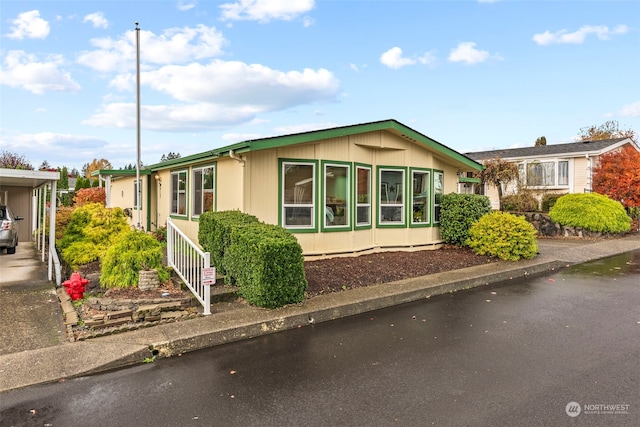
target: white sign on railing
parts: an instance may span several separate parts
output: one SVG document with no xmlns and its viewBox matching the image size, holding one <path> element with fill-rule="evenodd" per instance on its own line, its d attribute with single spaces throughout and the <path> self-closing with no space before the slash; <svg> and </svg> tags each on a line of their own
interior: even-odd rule
<svg viewBox="0 0 640 427">
<path fill-rule="evenodd" d="M 202 284 L 208 286 L 213 285 L 217 282 L 216 281 L 215 267 L 204 267 L 206 268 L 202 268 Z"/>
</svg>

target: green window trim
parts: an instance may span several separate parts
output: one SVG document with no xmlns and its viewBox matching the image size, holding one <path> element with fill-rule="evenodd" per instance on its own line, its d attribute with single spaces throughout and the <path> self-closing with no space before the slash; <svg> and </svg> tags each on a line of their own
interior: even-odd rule
<svg viewBox="0 0 640 427">
<path fill-rule="evenodd" d="M 195 221 L 199 220 L 199 216 L 203 213 L 209 211 L 216 211 L 217 201 L 217 163 L 209 164 L 191 168 L 191 186 L 189 194 L 191 195 L 191 219 Z M 204 172 L 209 169 L 211 170 L 210 174 L 205 175 Z M 208 200 L 207 194 L 211 194 L 210 200 Z M 207 185 L 207 178 L 208 177 L 209 182 Z"/>
<path fill-rule="evenodd" d="M 407 228 L 407 205 L 406 198 L 407 168 L 394 166 L 378 166 L 376 175 L 377 189 L 376 205 L 377 211 L 377 219 L 376 224 L 377 228 Z"/>
<path fill-rule="evenodd" d="M 322 232 L 352 231 L 352 214 L 353 204 L 351 200 L 352 189 L 351 178 L 352 163 L 348 162 L 323 160 L 321 163 L 320 181 L 321 189 L 320 208 L 318 213 Z"/>
<path fill-rule="evenodd" d="M 188 170 L 184 169 L 170 172 L 171 181 L 170 192 L 171 196 L 170 205 L 170 217 L 174 218 L 183 219 L 188 217 L 188 190 L 189 186 L 188 179 Z"/>
<path fill-rule="evenodd" d="M 432 198 L 431 194 L 433 170 L 425 168 L 410 168 L 410 191 L 409 200 L 411 204 L 411 209 L 409 219 L 410 228 L 423 228 L 432 226 Z"/>
<path fill-rule="evenodd" d="M 303 159 L 279 159 L 278 174 L 278 217 L 279 225 L 294 233 L 318 233 L 319 179 L 319 169 L 317 160 Z M 294 225 L 296 221 L 300 223 Z M 304 224 L 308 220 L 308 225 Z"/>
<path fill-rule="evenodd" d="M 355 230 L 371 229 L 373 225 L 372 217 L 373 205 L 372 178 L 373 170 L 371 164 L 366 164 L 354 163 L 353 188 L 354 193 L 353 198 L 353 222 Z M 361 183 L 364 183 L 365 191 L 361 191 Z M 365 171 L 368 173 L 360 175 L 358 171 Z M 363 219 L 367 217 L 366 221 Z"/>
<path fill-rule="evenodd" d="M 433 225 L 439 225 L 440 221 L 440 210 L 441 198 L 444 193 L 444 172 L 440 170 L 435 170 L 434 168 L 433 173 L 432 183 L 433 211 L 432 215 L 433 221 Z"/>
</svg>

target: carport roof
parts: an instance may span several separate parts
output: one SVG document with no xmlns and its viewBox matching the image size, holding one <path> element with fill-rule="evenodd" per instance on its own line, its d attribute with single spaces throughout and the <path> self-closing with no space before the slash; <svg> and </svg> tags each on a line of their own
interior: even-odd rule
<svg viewBox="0 0 640 427">
<path fill-rule="evenodd" d="M 11 186 L 35 188 L 39 187 L 44 184 L 51 181 L 56 181 L 60 179 L 60 173 L 57 171 L 36 171 L 32 170 L 10 169 L 0 168 L 0 186 Z"/>
</svg>

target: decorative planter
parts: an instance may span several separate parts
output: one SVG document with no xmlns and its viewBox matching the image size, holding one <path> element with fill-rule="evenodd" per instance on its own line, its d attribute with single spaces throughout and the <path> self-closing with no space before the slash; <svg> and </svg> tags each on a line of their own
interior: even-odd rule
<svg viewBox="0 0 640 427">
<path fill-rule="evenodd" d="M 138 288 L 143 291 L 150 290 L 154 290 L 160 288 L 160 281 L 158 275 L 158 270 L 140 270 L 139 273 L 139 277 Z"/>
</svg>

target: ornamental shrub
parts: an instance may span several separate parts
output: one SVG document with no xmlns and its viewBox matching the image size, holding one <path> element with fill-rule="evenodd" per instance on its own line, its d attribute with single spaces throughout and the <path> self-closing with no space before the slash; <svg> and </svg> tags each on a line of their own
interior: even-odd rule
<svg viewBox="0 0 640 427">
<path fill-rule="evenodd" d="M 237 210 L 232 211 L 206 212 L 200 215 L 199 220 L 198 241 L 204 250 L 210 253 L 210 257 L 211 265 L 215 267 L 218 272 L 223 275 L 227 274 L 227 269 L 224 263 L 224 255 L 230 244 L 230 236 L 233 229 L 249 224 L 259 223 L 258 217 L 243 213 Z M 233 282 L 233 278 L 229 279 Z"/>
<path fill-rule="evenodd" d="M 506 196 L 502 198 L 502 211 L 527 212 L 534 212 L 539 209 L 538 205 L 538 201 L 535 197 L 531 192 L 525 190 L 521 190 L 517 194 L 513 194 Z"/>
<path fill-rule="evenodd" d="M 287 230 L 281 227 L 262 223 L 254 223 L 233 228 L 230 238 L 231 242 L 224 255 L 229 274 L 235 278 L 240 293 L 250 304 L 266 308 L 275 308 L 301 302 L 304 298 L 308 283 L 305 277 L 302 250 L 296 238 Z"/>
<path fill-rule="evenodd" d="M 75 209 L 72 214 L 63 237 L 57 243 L 64 262 L 74 269 L 81 265 L 87 264 L 103 257 L 106 251 L 119 234 L 129 229 L 123 210 L 119 208 L 106 208 L 98 203 L 91 203 Z"/>
<path fill-rule="evenodd" d="M 113 243 L 108 249 L 102 259 L 100 285 L 104 288 L 126 288 L 138 286 L 139 270 L 157 270 L 160 281 L 165 282 L 169 279 L 170 275 L 168 271 L 162 264 L 163 252 L 162 244 L 152 235 L 142 231 L 130 230 L 120 233 Z"/>
<path fill-rule="evenodd" d="M 543 196 L 542 201 L 542 211 L 545 212 L 549 212 L 550 209 L 554 206 L 556 202 L 560 197 L 564 196 L 564 194 L 552 193 L 548 193 Z"/>
<path fill-rule="evenodd" d="M 483 216 L 491 211 L 491 205 L 488 197 L 480 195 L 451 193 L 443 196 L 441 203 L 440 230 L 442 238 L 446 243 L 460 246 L 464 246 L 466 241 L 469 237 L 468 232 L 472 224 Z"/>
<path fill-rule="evenodd" d="M 538 249 L 536 228 L 523 217 L 500 211 L 494 211 L 480 218 L 470 229 L 467 244 L 476 254 L 493 256 L 505 260 L 517 261 L 522 258 L 528 259 L 534 257 L 537 253 Z"/>
<path fill-rule="evenodd" d="M 596 232 L 615 233 L 619 233 L 629 231 L 631 226 L 631 219 L 627 214 L 622 204 L 603 195 L 595 193 L 588 193 L 584 194 L 567 194 L 557 200 L 554 206 L 550 210 L 549 215 L 552 220 L 564 226 L 580 227 L 584 229 Z"/>
</svg>

